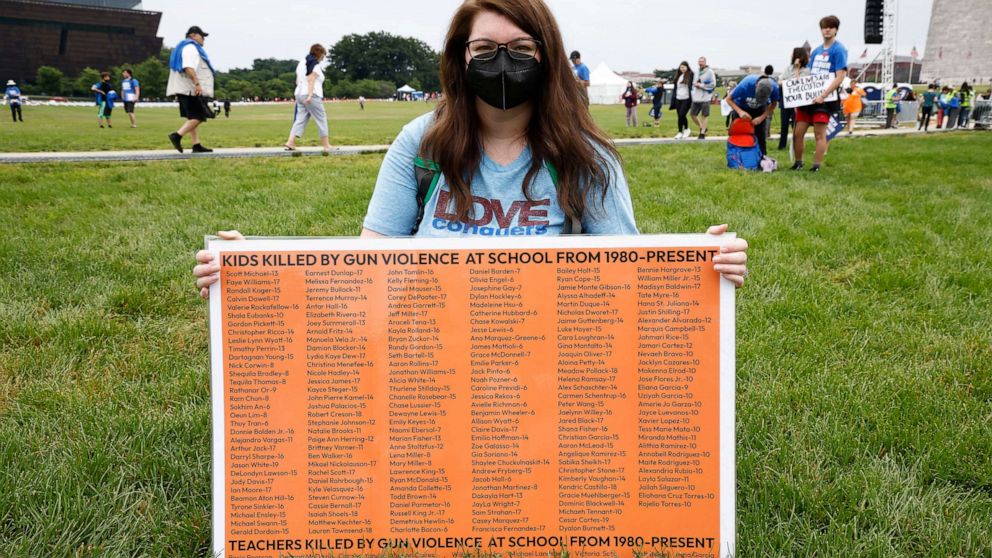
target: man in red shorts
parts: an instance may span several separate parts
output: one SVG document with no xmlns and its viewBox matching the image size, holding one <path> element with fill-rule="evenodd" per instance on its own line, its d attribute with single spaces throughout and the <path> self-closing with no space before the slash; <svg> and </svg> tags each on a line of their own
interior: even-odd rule
<svg viewBox="0 0 992 558">
<path fill-rule="evenodd" d="M 805 148 L 805 134 L 810 125 L 813 125 L 816 144 L 813 164 L 809 171 L 818 172 L 823 161 L 827 150 L 827 128 L 831 115 L 840 111 L 840 101 L 825 101 L 825 99 L 838 89 L 845 79 L 847 71 L 847 49 L 835 39 L 841 22 L 836 16 L 830 15 L 819 20 L 824 43 L 811 52 L 809 66 L 811 75 L 834 74 L 834 78 L 814 101 L 812 105 L 797 107 L 795 115 L 796 121 L 794 136 L 794 151 L 796 161 L 791 170 L 801 170 L 804 165 L 803 159 Z"/>
</svg>

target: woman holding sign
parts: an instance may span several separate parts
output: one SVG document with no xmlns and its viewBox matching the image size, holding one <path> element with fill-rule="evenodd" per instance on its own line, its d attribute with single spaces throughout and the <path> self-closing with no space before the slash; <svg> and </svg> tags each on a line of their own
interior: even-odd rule
<svg viewBox="0 0 992 558">
<path fill-rule="evenodd" d="M 801 47 L 795 47 L 792 52 L 792 64 L 784 70 L 780 76 L 779 83 L 792 79 L 803 77 L 809 75 L 809 71 L 808 67 L 809 57 L 805 48 Z M 783 102 L 780 109 L 781 130 L 778 148 L 780 151 L 786 149 L 790 128 L 794 125 L 795 119 L 795 108 L 786 108 Z"/>
<path fill-rule="evenodd" d="M 804 167 L 805 135 L 811 123 L 814 129 L 815 143 L 814 163 L 810 169 L 811 173 L 819 171 L 827 151 L 827 127 L 832 115 L 840 111 L 840 100 L 826 101 L 826 99 L 835 93 L 844 81 L 847 71 L 847 49 L 835 39 L 841 22 L 835 15 L 823 17 L 819 22 L 824 43 L 813 50 L 810 56 L 809 65 L 811 76 L 834 74 L 833 79 L 814 100 L 813 104 L 796 108 L 795 116 L 796 120 L 794 139 L 795 162 L 791 170 L 800 170 Z"/>
<path fill-rule="evenodd" d="M 435 110 L 405 125 L 384 158 L 363 226 L 362 237 L 402 236 L 443 237 L 584 234 L 637 235 L 630 196 L 618 153 L 610 140 L 594 123 L 570 68 L 558 26 L 548 7 L 540 0 L 466 0 L 454 14 L 441 55 L 442 99 Z M 714 270 L 739 287 L 747 274 L 747 242 L 739 238 L 727 244 L 713 260 Z M 219 266 L 211 254 L 201 250 L 194 272 L 202 296 L 208 296 L 208 287 L 219 279 Z M 709 228 L 710 234 L 723 234 L 726 224 Z M 221 233 L 223 239 L 241 238 L 237 232 Z"/>
</svg>

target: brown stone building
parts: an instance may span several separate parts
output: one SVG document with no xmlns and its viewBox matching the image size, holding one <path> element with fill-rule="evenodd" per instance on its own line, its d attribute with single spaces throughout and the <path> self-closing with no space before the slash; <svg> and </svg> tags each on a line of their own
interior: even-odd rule
<svg viewBox="0 0 992 558">
<path fill-rule="evenodd" d="M 45 65 L 58 68 L 67 75 L 74 76 L 87 67 L 103 70 L 122 63 L 142 61 L 158 53 L 162 47 L 162 38 L 157 36 L 161 13 L 133 9 L 140 1 L 116 0 L 70 0 L 63 2 L 16 0 L 0 0 L 0 80 L 33 81 L 38 67 Z"/>
</svg>

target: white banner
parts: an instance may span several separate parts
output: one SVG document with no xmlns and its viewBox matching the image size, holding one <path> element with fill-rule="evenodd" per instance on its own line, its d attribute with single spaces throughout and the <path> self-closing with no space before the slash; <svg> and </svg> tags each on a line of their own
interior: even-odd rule
<svg viewBox="0 0 992 558">
<path fill-rule="evenodd" d="M 813 105 L 816 97 L 820 95 L 835 77 L 834 73 L 818 75 L 811 75 L 782 81 L 781 85 L 783 104 L 784 109 Z M 840 99 L 836 90 L 823 100 L 828 101 L 836 101 Z"/>
</svg>

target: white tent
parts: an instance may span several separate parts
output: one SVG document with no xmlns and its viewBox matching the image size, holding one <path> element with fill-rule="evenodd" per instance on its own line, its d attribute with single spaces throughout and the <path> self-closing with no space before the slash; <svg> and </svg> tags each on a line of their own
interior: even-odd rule
<svg viewBox="0 0 992 558">
<path fill-rule="evenodd" d="M 397 89 L 398 94 L 399 93 L 411 93 L 415 92 L 415 89 L 411 87 L 407 84 L 405 84 L 405 85 Z"/>
<path fill-rule="evenodd" d="M 590 86 L 588 91 L 591 104 L 617 104 L 621 102 L 620 97 L 626 88 L 628 81 L 615 73 L 603 61 L 590 75 Z"/>
</svg>

